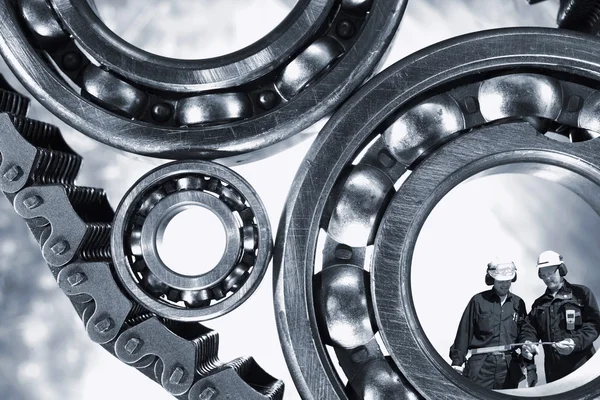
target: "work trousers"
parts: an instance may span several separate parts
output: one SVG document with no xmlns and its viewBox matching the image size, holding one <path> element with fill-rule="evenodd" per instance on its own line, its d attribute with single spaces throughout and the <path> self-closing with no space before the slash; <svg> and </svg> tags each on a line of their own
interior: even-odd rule
<svg viewBox="0 0 600 400">
<path fill-rule="evenodd" d="M 469 379 L 478 385 L 488 389 L 506 389 L 517 388 L 522 377 L 522 374 L 519 363 L 509 354 L 482 354 L 473 356 L 467 360 L 464 375 Z"/>
</svg>

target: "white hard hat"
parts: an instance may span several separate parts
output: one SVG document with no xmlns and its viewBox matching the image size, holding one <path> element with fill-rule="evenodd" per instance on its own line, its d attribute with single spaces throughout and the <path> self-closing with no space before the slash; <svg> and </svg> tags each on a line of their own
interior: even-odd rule
<svg viewBox="0 0 600 400">
<path fill-rule="evenodd" d="M 540 254 L 537 261 L 537 268 L 549 267 L 554 266 L 560 266 L 563 262 L 563 257 L 556 252 L 549 250 L 550 251 L 545 251 Z"/>
<path fill-rule="evenodd" d="M 495 259 L 488 263 L 488 268 L 487 272 L 493 279 L 501 281 L 514 280 L 516 273 L 516 266 L 513 261 L 505 262 Z"/>
</svg>

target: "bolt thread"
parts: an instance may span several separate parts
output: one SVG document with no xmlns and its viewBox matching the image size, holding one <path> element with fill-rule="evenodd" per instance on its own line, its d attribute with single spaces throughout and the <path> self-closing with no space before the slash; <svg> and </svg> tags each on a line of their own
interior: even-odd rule
<svg viewBox="0 0 600 400">
<path fill-rule="evenodd" d="M 198 364 L 197 369 L 200 375 L 207 375 L 215 369 L 222 365 L 218 358 L 219 338 L 218 333 L 214 331 L 211 331 L 194 340 L 197 347 L 198 357 Z"/>
<path fill-rule="evenodd" d="M 114 213 L 110 205 L 106 194 L 103 189 L 70 185 L 65 187 L 66 193 L 73 208 L 82 219 L 86 222 L 102 222 L 109 223 L 113 221 Z"/>
<path fill-rule="evenodd" d="M 105 223 L 88 223 L 85 235 L 81 245 L 80 255 L 83 260 L 88 261 L 111 261 L 111 256 L 110 238 L 111 232 L 111 224 Z"/>
<path fill-rule="evenodd" d="M 31 179 L 36 183 L 41 184 L 54 184 L 73 185 L 82 161 L 81 157 L 76 155 L 53 150 L 49 150 L 45 148 L 39 148 L 31 175 Z"/>
<path fill-rule="evenodd" d="M 59 129 L 55 126 L 40 121 L 34 120 L 17 115 L 10 115 L 11 120 L 16 129 L 28 142 L 37 147 L 73 154 L 75 154 L 71 148 L 67 145 L 62 136 Z"/>
<path fill-rule="evenodd" d="M 600 34 L 600 0 L 561 0 L 561 4 L 557 19 L 557 23 L 560 28 L 568 29 L 596 35 Z"/>
<path fill-rule="evenodd" d="M 13 92 L 8 91 L 0 88 L 0 112 L 4 112 L 21 116 L 23 116 L 26 114 L 29 104 L 29 100 L 25 97 Z"/>
</svg>

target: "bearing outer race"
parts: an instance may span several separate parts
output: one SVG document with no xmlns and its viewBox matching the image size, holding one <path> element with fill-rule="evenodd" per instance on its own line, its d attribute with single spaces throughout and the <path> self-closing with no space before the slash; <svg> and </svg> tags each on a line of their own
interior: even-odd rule
<svg viewBox="0 0 600 400">
<path fill-rule="evenodd" d="M 600 57 L 588 50 L 599 45 L 594 37 L 570 32 L 539 28 L 514 28 L 487 31 L 453 38 L 420 51 L 391 66 L 368 82 L 335 113 L 318 136 L 310 149 L 295 178 L 278 231 L 274 257 L 274 289 L 278 328 L 283 351 L 296 385 L 302 397 L 308 399 L 346 399 L 344 389 L 331 363 L 317 329 L 312 290 L 313 269 L 319 226 L 328 196 L 344 168 L 351 163 L 361 146 L 386 119 L 412 100 L 438 86 L 475 73 L 518 66 L 577 72 L 581 76 L 594 79 L 600 79 Z M 545 54 L 552 49 L 552 55 Z"/>
<path fill-rule="evenodd" d="M 239 230 L 231 210 L 219 199 L 204 192 L 192 190 L 187 190 L 171 194 L 159 201 L 152 209 L 146 218 L 142 227 L 141 238 L 142 252 L 145 264 L 156 277 L 168 285 L 177 289 L 188 290 L 198 290 L 212 287 L 227 276 L 230 271 L 235 267 L 240 249 L 241 242 Z M 225 231 L 226 243 L 222 257 L 214 267 L 204 274 L 193 275 L 182 275 L 170 269 L 160 258 L 156 244 L 158 230 L 165 222 L 165 216 L 159 217 L 167 211 L 171 214 L 173 208 L 178 208 L 178 204 L 182 206 L 195 206 L 202 207 L 214 213 L 222 223 Z M 173 215 L 169 215 L 168 220 L 172 219 L 178 212 Z"/>
<path fill-rule="evenodd" d="M 189 159 L 194 158 L 211 159 L 236 157 L 226 161 L 239 163 L 268 156 L 299 141 L 292 137 L 307 128 L 330 112 L 343 101 L 371 74 L 393 38 L 405 9 L 408 0 L 377 0 L 351 51 L 347 52 L 328 73 L 284 105 L 256 118 L 202 128 L 177 128 L 161 127 L 120 117 L 104 110 L 73 92 L 40 57 L 28 42 L 16 21 L 14 10 L 8 4 L 10 0 L 0 0 L 0 51 L 11 69 L 29 91 L 41 104 L 67 123 L 94 139 L 119 149 L 137 154 L 168 159 Z"/>
<path fill-rule="evenodd" d="M 202 161 L 175 162 L 164 165 L 138 180 L 126 194 L 116 210 L 111 238 L 112 257 L 119 280 L 130 294 L 138 301 L 162 317 L 180 321 L 203 321 L 215 318 L 233 310 L 244 302 L 257 288 L 265 274 L 271 257 L 272 245 L 272 235 L 269 220 L 264 205 L 247 181 L 230 169 L 215 163 Z M 253 269 L 248 278 L 239 289 L 228 297 L 213 305 L 200 309 L 186 309 L 172 307 L 149 296 L 145 291 L 141 289 L 133 278 L 131 268 L 126 261 L 124 236 L 127 228 L 126 222 L 131 216 L 133 211 L 132 207 L 138 197 L 150 187 L 167 178 L 194 173 L 215 177 L 228 183 L 237 189 L 250 205 L 255 217 L 258 231 L 258 250 Z"/>
<path fill-rule="evenodd" d="M 52 5 L 67 29 L 90 56 L 116 73 L 138 83 L 162 90 L 185 92 L 220 88 L 243 83 L 257 78 L 274 69 L 280 61 L 286 59 L 311 37 L 324 22 L 335 0 L 300 0 L 291 12 L 275 29 L 255 43 L 235 52 L 223 56 L 199 60 L 186 60 L 163 57 L 142 50 L 130 44 L 110 30 L 96 14 L 86 0 L 51 0 Z"/>
<path fill-rule="evenodd" d="M 428 399 L 506 399 L 506 395 L 482 388 L 466 379 L 461 379 L 431 345 L 420 325 L 412 299 L 411 274 L 411 261 L 418 235 L 429 214 L 445 194 L 465 180 L 482 171 L 503 165 L 526 162 L 553 166 L 568 170 L 586 178 L 597 185 L 595 192 L 600 190 L 600 165 L 600 142 L 593 140 L 577 143 L 562 143 L 540 136 L 528 123 L 520 123 L 485 127 L 457 138 L 428 157 L 414 171 L 400 188 L 386 209 L 375 242 L 371 284 L 375 312 L 383 341 L 406 378 Z M 591 382 L 572 391 L 543 398 L 562 400 L 568 394 L 570 398 L 597 398 L 600 394 L 600 377 Z M 590 205 L 598 212 L 600 208 L 596 197 Z"/>
</svg>

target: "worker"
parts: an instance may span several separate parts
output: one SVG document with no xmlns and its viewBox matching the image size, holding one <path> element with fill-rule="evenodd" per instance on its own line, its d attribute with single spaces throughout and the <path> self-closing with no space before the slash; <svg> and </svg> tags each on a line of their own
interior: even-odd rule
<svg viewBox="0 0 600 400">
<path fill-rule="evenodd" d="M 568 271 L 561 255 L 553 251 L 545 251 L 539 255 L 537 262 L 538 276 L 543 280 L 547 287 L 545 293 L 534 301 L 532 308 L 523 325 L 519 340 L 528 344 L 522 346 L 522 355 L 530 359 L 536 352 L 537 346 L 534 342 L 540 341 L 553 343 L 544 345 L 545 360 L 544 365 L 547 382 L 553 382 L 571 373 L 583 365 L 595 354 L 594 341 L 598 338 L 600 330 L 600 314 L 596 298 L 590 289 L 583 285 L 572 284 L 565 279 Z"/>
<path fill-rule="evenodd" d="M 450 357 L 453 369 L 480 386 L 490 389 L 504 389 L 517 388 L 520 382 L 524 377 L 522 369 L 522 357 L 515 351 L 518 347 L 505 346 L 506 349 L 475 354 L 466 360 L 469 350 L 476 353 L 490 347 L 515 344 L 520 332 L 521 327 L 526 315 L 526 307 L 524 301 L 518 296 L 510 292 L 511 283 L 517 280 L 516 265 L 512 262 L 501 262 L 496 259 L 488 264 L 485 279 L 486 284 L 493 287 L 489 290 L 477 294 L 471 298 L 462 316 L 454 342 L 450 349 Z M 528 362 L 527 369 L 528 386 L 534 386 L 537 381 L 537 373 L 534 362 Z"/>
</svg>

